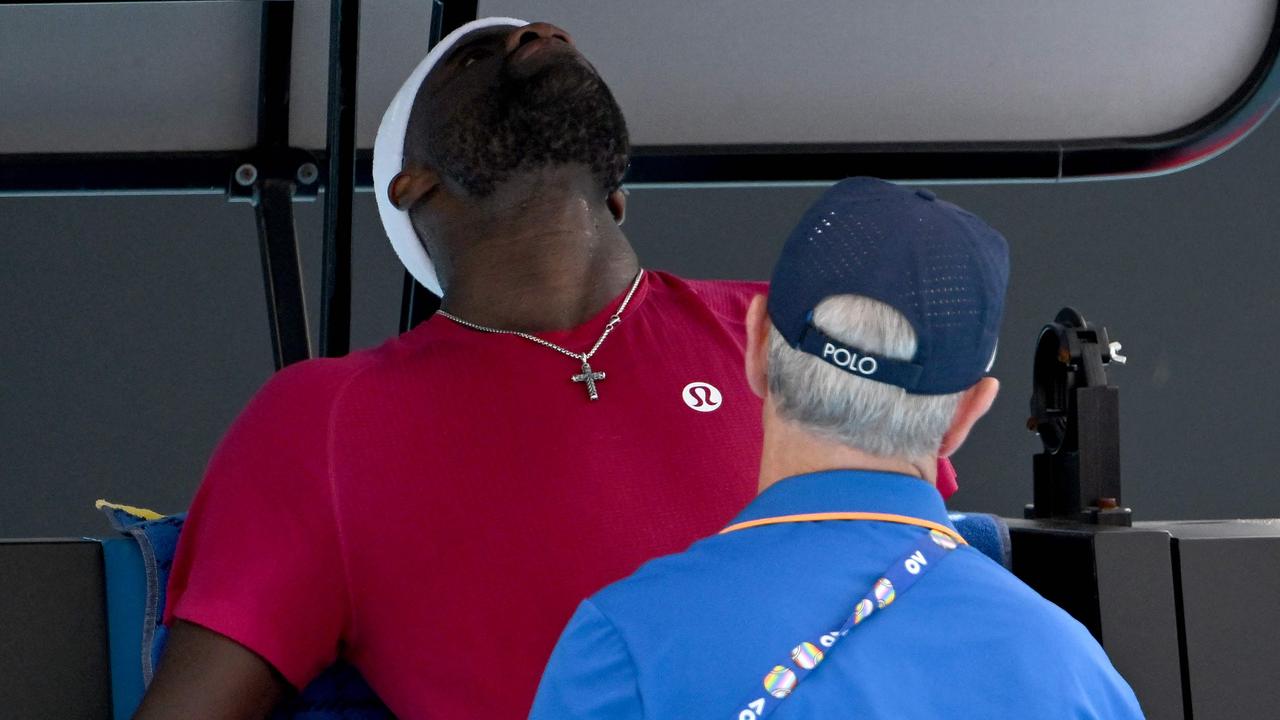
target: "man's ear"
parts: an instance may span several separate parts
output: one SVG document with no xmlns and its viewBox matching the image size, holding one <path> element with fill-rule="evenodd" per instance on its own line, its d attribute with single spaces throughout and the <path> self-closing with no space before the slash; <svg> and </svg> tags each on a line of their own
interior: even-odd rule
<svg viewBox="0 0 1280 720">
<path fill-rule="evenodd" d="M 441 183 L 440 176 L 433 170 L 422 168 L 405 169 L 393 179 L 388 187 L 388 196 L 391 201 L 398 209 L 406 211 L 424 197 L 438 188 Z"/>
<path fill-rule="evenodd" d="M 950 457 L 964 442 L 977 421 L 989 411 L 998 393 L 999 381 L 991 377 L 985 377 L 963 393 L 950 426 L 943 437 L 938 457 Z"/>
<path fill-rule="evenodd" d="M 626 194 L 620 188 L 610 193 L 606 198 L 606 202 L 617 224 L 621 226 L 625 220 L 626 200 Z"/>
<path fill-rule="evenodd" d="M 766 396 L 767 386 L 769 332 L 771 324 L 767 311 L 767 297 L 762 295 L 757 295 L 752 300 L 747 311 L 745 321 L 747 333 L 747 342 L 744 360 L 747 381 L 753 392 L 762 399 Z"/>
</svg>

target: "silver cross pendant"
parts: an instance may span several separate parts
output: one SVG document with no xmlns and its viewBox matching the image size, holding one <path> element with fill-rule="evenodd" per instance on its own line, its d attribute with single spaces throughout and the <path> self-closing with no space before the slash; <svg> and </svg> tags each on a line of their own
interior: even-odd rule
<svg viewBox="0 0 1280 720">
<path fill-rule="evenodd" d="M 607 375 L 603 372 L 594 372 L 588 362 L 584 360 L 582 363 L 582 373 L 571 376 L 572 381 L 576 383 L 585 383 L 589 400 L 594 401 L 598 399 L 598 392 L 596 386 L 596 381 L 604 380 Z"/>
</svg>

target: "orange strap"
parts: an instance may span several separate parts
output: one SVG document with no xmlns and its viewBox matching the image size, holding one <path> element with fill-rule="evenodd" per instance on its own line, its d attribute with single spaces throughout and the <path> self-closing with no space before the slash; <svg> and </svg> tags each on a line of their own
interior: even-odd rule
<svg viewBox="0 0 1280 720">
<path fill-rule="evenodd" d="M 962 544 L 968 544 L 960 534 L 947 526 L 931 521 L 913 517 L 893 514 L 865 512 L 829 512 L 792 515 L 757 519 L 738 523 L 725 528 L 718 534 L 723 534 L 755 527 L 787 523 L 839 520 L 871 521 L 888 522 L 922 527 L 942 533 Z"/>
</svg>

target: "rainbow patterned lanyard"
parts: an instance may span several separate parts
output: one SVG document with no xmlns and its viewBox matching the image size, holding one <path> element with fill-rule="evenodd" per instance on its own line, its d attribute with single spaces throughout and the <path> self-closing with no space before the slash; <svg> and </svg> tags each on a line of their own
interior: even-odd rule
<svg viewBox="0 0 1280 720">
<path fill-rule="evenodd" d="M 875 520 L 924 527 L 929 530 L 904 556 L 893 563 L 856 605 L 842 627 L 819 637 L 816 643 L 806 641 L 798 644 L 791 652 L 789 661 L 776 666 L 764 676 L 762 683 L 764 694 L 754 690 L 747 702 L 740 705 L 736 720 L 760 720 L 770 715 L 823 660 L 840 640 L 874 613 L 885 609 L 910 588 L 929 570 L 961 544 L 967 544 L 959 534 L 944 525 L 912 517 L 874 513 L 823 513 L 810 515 L 796 515 L 748 521 L 725 528 L 721 534 L 764 525 L 821 520 Z"/>
</svg>

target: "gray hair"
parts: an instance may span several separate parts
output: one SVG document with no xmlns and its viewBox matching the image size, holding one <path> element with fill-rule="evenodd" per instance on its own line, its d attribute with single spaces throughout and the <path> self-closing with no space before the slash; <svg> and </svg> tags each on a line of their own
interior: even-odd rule
<svg viewBox="0 0 1280 720">
<path fill-rule="evenodd" d="M 874 455 L 915 459 L 936 454 L 956 411 L 962 393 L 939 395 L 913 395 L 896 386 L 858 377 L 831 365 L 814 356 L 791 347 L 776 329 L 771 326 L 769 340 L 768 388 L 780 415 L 822 436 Z M 917 340 L 914 329 L 902 314 L 884 303 L 855 294 L 829 297 L 815 308 L 813 323 L 834 339 L 891 359 L 910 360 L 916 352 Z"/>
</svg>

